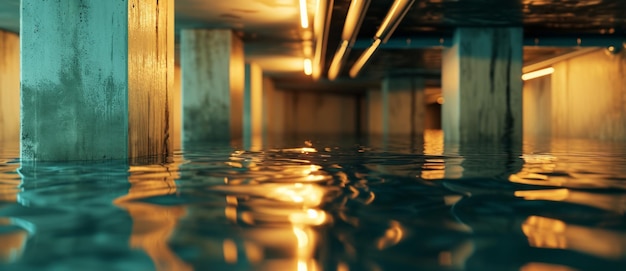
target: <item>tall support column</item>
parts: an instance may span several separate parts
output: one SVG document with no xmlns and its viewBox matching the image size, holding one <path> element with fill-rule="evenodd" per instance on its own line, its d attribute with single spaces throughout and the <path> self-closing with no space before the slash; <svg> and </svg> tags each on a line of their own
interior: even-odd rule
<svg viewBox="0 0 626 271">
<path fill-rule="evenodd" d="M 241 40 L 230 30 L 214 30 L 190 29 L 181 31 L 181 59 L 183 103 L 183 138 L 185 142 L 205 142 L 215 140 L 226 140 L 242 138 L 244 78 L 245 74 L 243 44 Z"/>
<path fill-rule="evenodd" d="M 0 31 L 0 142 L 8 142 L 17 143 L 19 140 L 20 126 L 20 74 L 19 35 L 1 30 Z"/>
<path fill-rule="evenodd" d="M 173 25 L 174 1 L 127 0 L 115 1 L 87 0 L 62 0 L 52 1 L 22 0 L 21 5 L 21 74 L 22 106 L 21 157 L 25 160 L 74 160 L 119 159 L 169 154 L 171 150 L 169 117 L 170 91 L 173 79 L 173 67 L 174 29 Z"/>
<path fill-rule="evenodd" d="M 507 141 L 522 142 L 522 84 L 521 80 L 522 60 L 522 28 L 493 27 L 495 28 L 457 28 L 454 34 L 453 47 L 444 49 L 443 56 L 442 89 L 445 102 L 442 108 L 442 124 L 446 141 L 470 142 L 475 141 Z"/>
<path fill-rule="evenodd" d="M 263 117 L 264 113 L 263 102 L 263 88 L 264 84 L 263 79 L 263 71 L 256 63 L 246 63 L 245 68 L 245 82 L 244 101 L 243 124 L 243 130 L 244 144 L 246 148 L 254 147 L 255 148 L 260 148 L 263 141 Z"/>
<path fill-rule="evenodd" d="M 425 113 L 424 92 L 424 82 L 422 78 L 410 77 L 387 77 L 383 80 L 382 89 L 382 125 L 384 136 L 405 135 L 415 136 L 423 134 L 424 130 Z"/>
</svg>

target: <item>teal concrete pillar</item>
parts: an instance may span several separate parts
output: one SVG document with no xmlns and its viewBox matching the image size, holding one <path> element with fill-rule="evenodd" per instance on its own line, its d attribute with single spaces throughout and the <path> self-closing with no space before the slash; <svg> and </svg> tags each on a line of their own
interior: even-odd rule
<svg viewBox="0 0 626 271">
<path fill-rule="evenodd" d="M 0 143 L 17 143 L 19 140 L 20 126 L 20 73 L 19 36 L 13 33 L 0 30 Z"/>
<path fill-rule="evenodd" d="M 412 76 L 403 77 L 397 76 L 388 76 L 383 80 L 382 89 L 382 127 L 384 136 L 401 136 L 410 135 L 408 136 L 422 135 L 424 131 L 425 113 L 424 90 L 424 79 Z"/>
<path fill-rule="evenodd" d="M 243 137 L 244 147 L 247 149 L 259 149 L 262 147 L 263 137 L 264 106 L 263 93 L 264 82 L 263 81 L 263 71 L 260 66 L 254 63 L 245 63 L 245 82 L 243 114 Z"/>
<path fill-rule="evenodd" d="M 240 38 L 231 30 L 184 29 L 181 33 L 181 69 L 183 104 L 183 142 L 203 142 L 241 139 L 243 122 L 243 102 L 245 71 L 243 44 Z"/>
<path fill-rule="evenodd" d="M 495 142 L 506 141 L 522 142 L 522 83 L 521 79 L 522 65 L 522 28 L 493 27 L 495 28 L 459 28 L 455 30 L 452 48 L 443 49 L 442 89 L 444 101 L 442 108 L 442 125 L 446 141 L 468 142 L 483 141 Z"/>
<path fill-rule="evenodd" d="M 124 159 L 130 157 L 161 156 L 171 152 L 170 129 L 170 93 L 173 81 L 174 33 L 174 0 L 126 0 L 111 1 L 91 0 L 60 0 L 54 1 L 22 0 L 21 5 L 21 75 L 22 105 L 21 157 L 25 160 L 71 160 Z"/>
</svg>

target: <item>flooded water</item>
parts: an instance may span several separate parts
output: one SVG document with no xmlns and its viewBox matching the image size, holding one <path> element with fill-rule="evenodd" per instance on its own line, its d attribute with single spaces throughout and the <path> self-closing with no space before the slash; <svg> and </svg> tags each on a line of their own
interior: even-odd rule
<svg viewBox="0 0 626 271">
<path fill-rule="evenodd" d="M 95 163 L 19 163 L 16 147 L 3 146 L 0 159 L 0 270 L 287 270 L 304 271 L 327 270 L 512 270 L 529 271 L 552 270 L 626 270 L 626 143 L 574 140 L 555 140 L 527 142 L 522 146 L 443 146 L 440 131 L 428 131 L 423 139 L 395 138 L 385 141 L 378 140 L 298 138 L 263 147 L 199 146 L 187 147 L 164 163 L 99 162 Z"/>
</svg>

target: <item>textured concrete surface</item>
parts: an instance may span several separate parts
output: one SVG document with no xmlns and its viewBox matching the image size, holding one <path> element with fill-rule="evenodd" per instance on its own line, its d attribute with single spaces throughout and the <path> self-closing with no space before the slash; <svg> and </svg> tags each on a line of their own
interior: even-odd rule
<svg viewBox="0 0 626 271">
<path fill-rule="evenodd" d="M 285 102 L 284 109 L 285 133 L 290 134 L 322 135 L 329 134 L 341 134 L 352 135 L 356 133 L 359 125 L 357 110 L 358 96 L 353 94 L 345 94 L 323 93 L 291 91 L 277 91 L 278 95 L 284 95 L 283 100 Z"/>
<path fill-rule="evenodd" d="M 263 71 L 260 66 L 254 63 L 245 63 L 245 87 L 243 101 L 244 99 L 243 126 L 243 133 L 244 145 L 247 146 L 261 147 L 263 139 L 263 120 L 264 114 L 263 89 L 264 85 L 263 78 Z"/>
<path fill-rule="evenodd" d="M 174 82 L 172 104 L 172 121 L 171 121 L 173 129 L 172 139 L 173 143 L 173 150 L 181 150 L 182 146 L 182 101 L 181 70 L 180 65 L 176 65 L 174 71 Z"/>
<path fill-rule="evenodd" d="M 382 119 L 383 133 L 386 135 L 418 135 L 423 134 L 424 130 L 425 114 L 424 89 L 424 82 L 422 78 L 412 77 L 388 77 L 383 80 L 382 89 Z"/>
<path fill-rule="evenodd" d="M 173 55 L 165 45 L 170 42 L 173 46 L 173 17 L 173 0 L 159 1 L 158 6 L 149 0 L 109 1 L 86 0 L 82 1 L 67 0 L 49 1 L 23 0 L 22 5 L 21 45 L 22 61 L 22 109 L 21 158 L 27 160 L 79 160 L 112 159 L 163 154 L 167 149 L 167 102 L 162 100 L 167 94 L 171 65 Z"/>
<path fill-rule="evenodd" d="M 551 97 L 552 113 L 551 118 L 552 122 L 551 129 L 552 135 L 557 137 L 626 140 L 626 78 L 626 52 L 622 51 L 619 55 L 608 54 L 603 48 L 595 52 L 569 59 L 553 65 L 555 71 L 551 76 Z"/>
<path fill-rule="evenodd" d="M 130 157 L 138 157 L 170 154 L 173 148 L 171 136 L 174 127 L 171 123 L 172 113 L 171 109 L 174 84 L 174 0 L 128 0 L 128 89 L 129 153 Z"/>
<path fill-rule="evenodd" d="M 195 142 L 237 139 L 242 137 L 243 113 L 243 98 L 245 75 L 243 44 L 239 38 L 230 30 L 216 30 L 188 29 L 181 32 L 181 62 L 183 102 L 183 141 Z"/>
<path fill-rule="evenodd" d="M 20 71 L 19 38 L 16 34 L 0 30 L 0 142 L 18 142 L 20 131 Z"/>
<path fill-rule="evenodd" d="M 551 125 L 552 119 L 549 117 L 552 113 L 551 80 L 551 76 L 545 76 L 523 82 L 523 126 L 525 139 L 533 137 L 542 138 L 551 136 Z"/>
<path fill-rule="evenodd" d="M 442 124 L 446 141 L 517 141 L 522 142 L 522 84 L 521 80 L 522 60 L 522 28 L 459 28 L 455 30 L 453 46 L 443 50 L 442 90 L 445 101 L 442 108 Z"/>
</svg>

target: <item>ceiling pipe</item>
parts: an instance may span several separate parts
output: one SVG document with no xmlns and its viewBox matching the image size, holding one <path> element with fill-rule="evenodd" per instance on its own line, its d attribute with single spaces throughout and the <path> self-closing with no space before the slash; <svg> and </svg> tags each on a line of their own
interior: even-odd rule
<svg viewBox="0 0 626 271">
<path fill-rule="evenodd" d="M 333 81 L 337 78 L 348 55 L 355 42 L 364 18 L 370 3 L 370 0 L 352 0 L 348 10 L 343 29 L 342 36 L 342 40 L 332 60 L 328 73 L 328 78 Z"/>
<path fill-rule="evenodd" d="M 334 0 L 318 0 L 317 10 L 316 11 L 314 21 L 315 50 L 312 68 L 312 78 L 315 80 L 319 80 L 322 72 L 322 68 L 325 64 L 324 61 L 327 48 L 327 42 L 330 25 L 332 14 L 332 9 L 334 4 Z"/>
<path fill-rule="evenodd" d="M 372 43 L 357 60 L 349 72 L 351 78 L 355 78 L 360 72 L 366 63 L 377 50 L 381 43 L 388 41 L 391 36 L 415 1 L 416 0 L 395 0 L 374 37 L 374 39 Z"/>
</svg>

